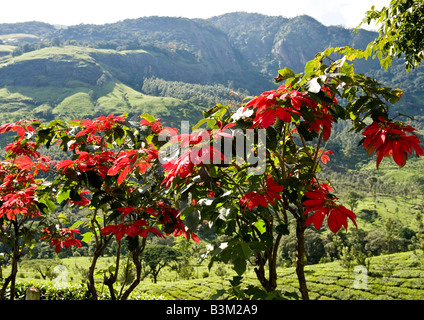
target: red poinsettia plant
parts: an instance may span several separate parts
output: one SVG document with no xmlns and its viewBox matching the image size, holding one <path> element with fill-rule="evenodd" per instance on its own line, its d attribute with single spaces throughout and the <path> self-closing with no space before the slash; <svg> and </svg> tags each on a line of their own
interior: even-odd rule
<svg viewBox="0 0 424 320">
<path fill-rule="evenodd" d="M 316 187 L 311 183 L 312 190 L 305 192 L 305 197 L 308 199 L 301 203 L 305 208 L 303 214 L 309 216 L 305 222 L 305 226 L 313 224 L 316 229 L 320 231 L 324 218 L 328 217 L 328 226 L 331 231 L 335 233 L 343 226 L 346 230 L 348 227 L 347 217 L 357 226 L 356 219 L 356 215 L 350 210 L 349 210 L 342 205 L 336 202 L 337 198 L 329 192 L 334 191 L 332 187 L 327 184 L 323 183 Z"/>
<path fill-rule="evenodd" d="M 277 284 L 276 263 L 278 249 L 284 235 L 288 234 L 293 223 L 296 234 L 296 267 L 302 299 L 308 299 L 308 291 L 303 270 L 304 233 L 309 224 L 321 231 L 325 222 L 331 232 L 338 232 L 341 228 L 348 229 L 349 221 L 357 227 L 356 214 L 342 205 L 329 182 L 322 182 L 321 166 L 327 164 L 333 152 L 325 148 L 331 137 L 334 124 L 339 121 L 351 121 L 354 132 L 361 132 L 364 137 L 362 145 L 369 154 L 377 153 L 377 168 L 383 157 L 392 157 L 399 166 L 404 166 L 407 159 L 415 151 L 416 157 L 424 154 L 414 129 L 409 125 L 389 119 L 389 104 L 398 102 L 402 94 L 402 90 L 383 87 L 373 79 L 355 73 L 348 60 L 364 56 L 361 51 L 345 47 L 325 51 L 306 64 L 305 73 L 297 75 L 287 68 L 280 71 L 275 82 L 286 82 L 276 88 L 244 101 L 237 106 L 233 102 L 230 106 L 218 105 L 204 113 L 205 118 L 192 128 L 198 130 L 185 136 L 185 145 L 181 135 L 174 142 L 181 142 L 181 151 L 164 164 L 166 175 L 166 187 L 173 187 L 178 197 L 192 203 L 182 212 L 187 216 L 198 217 L 209 222 L 217 233 L 229 236 L 230 240 L 211 252 L 212 258 L 233 263 L 235 271 L 242 277 L 248 262 L 254 265 L 257 277 L 262 286 L 262 296 L 274 297 Z M 328 57 L 335 51 L 343 57 L 335 61 Z M 195 161 L 197 154 L 205 155 L 201 161 Z M 369 126 L 368 118 L 375 119 Z M 203 127 L 203 132 L 197 131 Z M 194 218 L 188 221 L 198 221 Z"/>
<path fill-rule="evenodd" d="M 39 143 L 51 145 L 55 144 L 72 156 L 55 163 L 55 179 L 44 189 L 45 193 L 57 194 L 56 199 L 61 206 L 68 204 L 74 207 L 89 208 L 91 213 L 84 226 L 90 230 L 84 239 L 94 239 L 96 244 L 95 256 L 89 274 L 88 288 L 93 298 L 97 299 L 97 290 L 95 286 L 94 272 L 97 259 L 114 240 L 118 243 L 117 266 L 120 255 L 121 243 L 126 240 L 132 260 L 136 268 L 136 276 L 133 282 L 117 296 L 114 287 L 119 269 L 104 275 L 104 282 L 109 288 L 112 299 L 126 299 L 141 280 L 141 255 L 146 245 L 146 241 L 149 236 L 164 237 L 171 234 L 175 236 L 183 235 L 198 242 L 199 238 L 183 225 L 181 216 L 172 199 L 167 196 L 162 185 L 163 175 L 158 157 L 160 148 L 164 143 L 157 137 L 164 131 L 174 132 L 177 130 L 162 126 L 160 120 L 145 114 L 138 123 L 126 121 L 126 115 L 120 116 L 109 115 L 90 120 L 76 120 L 66 123 L 55 121 L 39 128 Z M 45 230 L 56 251 L 71 246 L 79 246 L 80 242 L 70 235 L 76 234 L 77 230 L 71 229 L 72 233 L 63 231 Z"/>
<path fill-rule="evenodd" d="M 51 245 L 55 247 L 55 253 L 59 253 L 62 248 L 69 248 L 73 246 L 80 248 L 82 245 L 81 240 L 75 238 L 75 234 L 80 234 L 80 230 L 65 228 L 60 228 L 56 230 L 51 230 L 47 228 L 43 228 L 41 232 L 42 236 L 41 240 L 45 239 L 51 243 Z"/>
<path fill-rule="evenodd" d="M 44 173 L 48 172 L 53 164 L 49 157 L 42 156 L 38 150 L 38 146 L 33 139 L 36 129 L 40 123 L 35 120 L 21 120 L 14 123 L 10 123 L 0 126 L 0 133 L 16 134 L 14 141 L 5 147 L 6 154 L 5 159 L 0 161 L 0 239 L 2 240 L 4 253 L 11 263 L 11 270 L 10 275 L 6 277 L 0 289 L 0 299 L 5 299 L 6 289 L 10 284 L 10 294 L 13 298 L 19 260 L 35 240 L 38 231 L 35 225 L 47 217 L 43 198 L 37 193 L 45 181 L 39 177 Z"/>
<path fill-rule="evenodd" d="M 25 230 L 29 219 L 38 219 L 39 230 L 34 230 L 42 240 L 49 242 L 56 252 L 73 247 L 79 249 L 92 238 L 96 242 L 91 266 L 88 271 L 87 288 L 93 299 L 98 299 L 98 290 L 95 284 L 94 273 L 98 259 L 107 247 L 117 241 L 116 267 L 113 272 L 105 273 L 104 280 L 112 299 L 126 299 L 141 280 L 141 255 L 146 245 L 148 237 L 184 236 L 188 240 L 199 242 L 199 238 L 184 225 L 180 210 L 174 205 L 174 199 L 169 198 L 162 184 L 164 178 L 161 164 L 158 158 L 160 148 L 166 141 L 159 140 L 159 134 L 165 132 L 176 133 L 176 129 L 164 127 L 158 119 L 144 114 L 138 123 L 126 121 L 126 115 L 120 116 L 109 115 L 91 119 L 68 121 L 55 120 L 45 125 L 37 121 L 21 121 L 1 126 L 0 133 L 16 132 L 15 141 L 6 147 L 7 158 L 0 163 L 0 173 L 2 180 L 0 188 L 0 219 L 8 221 L 1 231 L 21 227 Z M 124 241 L 129 249 L 132 261 L 136 268 L 136 275 L 132 283 L 123 282 L 121 290 L 116 290 L 121 248 Z M 79 209 L 88 208 L 90 213 L 85 220 L 76 222 L 73 226 L 61 226 L 67 222 L 67 217 L 57 212 L 66 205 Z M 42 146 L 64 151 L 60 161 L 52 161 L 39 153 Z M 12 252 L 25 252 L 23 247 Z M 36 176 L 43 174 L 44 178 L 36 179 Z M 15 257 L 15 262 L 19 261 L 20 255 Z M 83 235 L 78 228 L 85 230 Z M 132 266 L 128 263 L 126 269 Z M 31 237 L 24 235 L 25 239 Z"/>
</svg>

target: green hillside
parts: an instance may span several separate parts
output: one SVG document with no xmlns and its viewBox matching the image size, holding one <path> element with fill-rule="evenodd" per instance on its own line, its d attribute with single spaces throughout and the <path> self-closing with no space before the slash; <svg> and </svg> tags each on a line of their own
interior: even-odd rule
<svg viewBox="0 0 424 320">
<path fill-rule="evenodd" d="M 180 99 L 169 97 L 155 97 L 144 94 L 122 83 L 113 76 L 104 62 L 98 62 L 93 56 L 113 54 L 111 50 L 87 48 L 74 46 L 44 48 L 26 53 L 16 57 L 7 56 L 2 58 L 0 62 L 3 66 L 0 70 L 0 100 L 1 104 L 0 121 L 4 122 L 15 121 L 22 118 L 30 118 L 34 117 L 43 120 L 50 120 L 54 118 L 68 119 L 82 117 L 92 117 L 107 114 L 120 114 L 127 113 L 130 117 L 136 117 L 144 113 L 149 113 L 161 118 L 169 124 L 177 126 L 182 118 L 196 121 L 202 115 L 196 106 Z M 127 52 L 116 52 L 117 59 L 127 56 Z M 138 50 L 130 54 L 149 54 L 143 50 Z"/>
<path fill-rule="evenodd" d="M 235 12 L 207 19 L 195 19 L 160 17 L 148 17 L 126 20 L 104 25 L 80 25 L 58 28 L 47 24 L 34 22 L 11 24 L 0 24 L 0 88 L 7 88 L 13 93 L 17 92 L 35 99 L 36 107 L 48 101 L 53 109 L 67 97 L 79 92 L 92 91 L 96 94 L 103 89 L 104 82 L 119 82 L 141 93 L 145 80 L 155 78 L 169 83 L 170 88 L 176 82 L 192 85 L 225 86 L 227 90 L 226 100 L 231 90 L 246 92 L 254 95 L 273 87 L 272 80 L 278 69 L 288 67 L 301 73 L 306 62 L 313 58 L 315 54 L 332 46 L 350 46 L 364 49 L 377 33 L 361 30 L 357 32 L 338 26 L 325 26 L 307 15 L 289 19 L 279 16 Z M 371 75 L 382 81 L 385 85 L 402 88 L 406 93 L 394 109 L 394 114 L 398 112 L 418 116 L 423 112 L 420 102 L 424 96 L 424 73 L 417 69 L 408 73 L 404 70 L 402 61 L 395 62 L 388 71 L 382 70 L 378 61 L 370 59 L 356 62 L 357 71 Z M 194 96 L 183 91 L 177 92 L 173 89 L 171 94 L 162 89 L 161 96 L 176 97 L 187 101 Z M 32 91 L 30 96 L 23 91 Z"/>
</svg>

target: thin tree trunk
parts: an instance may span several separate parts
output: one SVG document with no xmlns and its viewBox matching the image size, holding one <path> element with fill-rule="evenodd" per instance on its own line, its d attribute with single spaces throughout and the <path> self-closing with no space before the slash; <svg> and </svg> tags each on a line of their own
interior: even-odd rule
<svg viewBox="0 0 424 320">
<path fill-rule="evenodd" d="M 10 300 L 14 300 L 15 296 L 16 277 L 18 270 L 18 263 L 21 256 L 22 252 L 19 247 L 19 237 L 18 239 L 19 226 L 17 222 L 13 220 L 13 223 L 15 231 L 14 245 L 12 255 L 12 265 L 10 275 L 6 278 L 0 294 L 0 299 L 4 299 L 6 294 L 6 290 L 10 282 Z"/>
<path fill-rule="evenodd" d="M 275 291 L 277 287 L 277 273 L 276 269 L 277 265 L 277 254 L 279 245 L 281 240 L 282 234 L 279 234 L 277 237 L 275 242 L 272 248 L 268 249 L 265 254 L 265 259 L 259 252 L 256 256 L 256 262 L 258 267 L 254 269 L 258 279 L 261 284 L 266 291 L 269 292 Z M 268 261 L 268 279 L 266 278 L 265 273 L 265 266 Z"/>
<path fill-rule="evenodd" d="M 297 239 L 296 246 L 296 271 L 298 279 L 299 285 L 299 289 L 301 293 L 302 300 L 309 300 L 309 296 L 305 277 L 304 270 L 304 233 L 306 228 L 305 223 L 305 219 L 304 214 L 297 218 L 296 235 Z"/>
<path fill-rule="evenodd" d="M 87 284 L 88 290 L 92 295 L 91 299 L 94 300 L 98 300 L 98 298 L 97 291 L 95 287 L 95 283 L 94 274 L 97 262 L 98 259 L 106 248 L 111 238 L 111 236 L 104 238 L 102 242 L 98 247 L 97 245 L 95 252 L 94 252 L 92 261 L 89 269 L 88 276 L 88 280 Z"/>
<path fill-rule="evenodd" d="M 115 294 L 114 285 L 117 280 L 117 278 L 119 270 L 120 261 L 121 245 L 121 241 L 118 241 L 117 253 L 115 259 L 116 259 L 115 266 L 115 270 L 108 278 L 105 274 L 104 283 L 109 289 L 109 292 L 112 300 L 116 300 L 117 298 Z"/>
<path fill-rule="evenodd" d="M 87 288 L 89 293 L 91 293 L 91 299 L 94 300 L 98 300 L 97 290 L 96 290 L 95 286 L 94 273 L 97 261 L 102 251 L 98 249 L 100 248 L 96 248 L 95 253 L 94 251 L 93 257 L 88 273 L 88 277 Z"/>
<path fill-rule="evenodd" d="M 19 258 L 15 259 L 15 252 L 13 255 L 12 262 L 12 266 L 10 275 L 6 278 L 0 293 L 0 300 L 6 299 L 5 298 L 6 294 L 6 290 L 9 284 L 10 284 L 10 300 L 14 300 L 15 296 L 16 277 L 18 269 L 18 262 Z"/>
<path fill-rule="evenodd" d="M 141 281 L 142 265 L 140 257 L 144 250 L 146 245 L 146 238 L 144 238 L 143 237 L 141 246 L 140 246 L 132 253 L 133 257 L 133 261 L 136 268 L 136 276 L 132 283 L 130 285 L 126 290 L 123 295 L 122 294 L 121 300 L 127 300 L 132 291 L 135 289 L 140 282 Z"/>
</svg>

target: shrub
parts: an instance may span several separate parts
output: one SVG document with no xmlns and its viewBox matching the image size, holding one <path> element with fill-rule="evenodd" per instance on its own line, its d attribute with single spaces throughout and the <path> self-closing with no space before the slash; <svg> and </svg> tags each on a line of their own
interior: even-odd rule
<svg viewBox="0 0 424 320">
<path fill-rule="evenodd" d="M 89 298 L 89 295 L 86 288 L 81 285 L 55 286 L 55 284 L 51 282 L 45 283 L 28 281 L 26 282 L 19 282 L 16 284 L 15 297 L 16 300 L 25 300 L 26 293 L 27 287 L 35 286 L 40 292 L 40 300 L 85 300 Z M 161 295 L 156 296 L 154 295 L 137 291 L 134 291 L 129 298 L 132 300 L 164 300 L 165 298 Z M 110 300 L 110 296 L 104 293 L 101 295 L 101 299 L 106 300 Z"/>
</svg>

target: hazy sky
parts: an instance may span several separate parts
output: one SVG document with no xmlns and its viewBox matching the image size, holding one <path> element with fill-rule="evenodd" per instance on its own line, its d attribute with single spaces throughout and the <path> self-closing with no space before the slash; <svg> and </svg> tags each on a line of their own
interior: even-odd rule
<svg viewBox="0 0 424 320">
<path fill-rule="evenodd" d="M 239 11 L 254 12 L 277 16 L 292 17 L 303 14 L 309 15 L 326 25 L 342 25 L 348 27 L 354 27 L 358 25 L 367 11 L 374 5 L 378 8 L 389 5 L 390 0 L 257 0 L 253 1 L 247 0 L 211 0 L 205 1 L 193 0 L 73 0 L 12 0 L 3 2 L 0 7 L 0 23 L 8 23 L 30 21 L 40 21 L 53 24 L 72 25 L 84 23 L 104 24 L 126 19 L 137 18 L 145 16 L 166 16 L 196 18 L 206 18 L 230 12 Z"/>
</svg>

